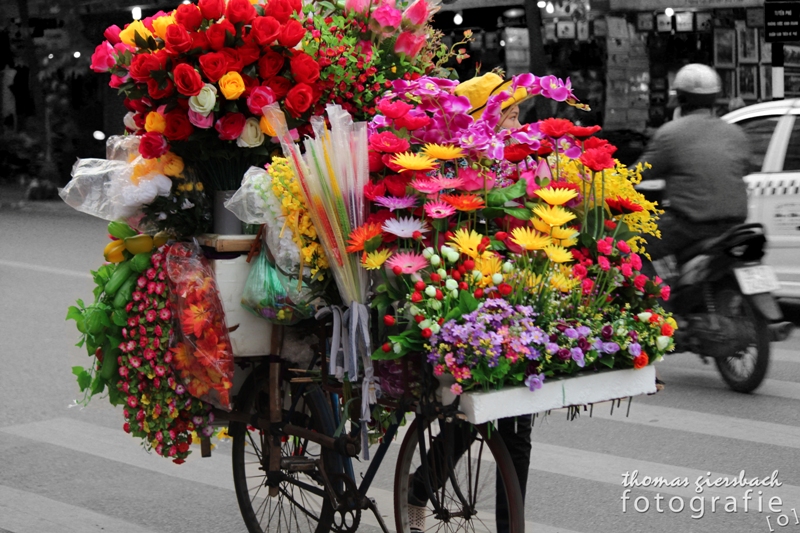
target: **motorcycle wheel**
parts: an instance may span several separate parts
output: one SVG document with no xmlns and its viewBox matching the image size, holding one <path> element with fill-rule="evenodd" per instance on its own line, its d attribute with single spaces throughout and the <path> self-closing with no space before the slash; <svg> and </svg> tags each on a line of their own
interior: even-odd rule
<svg viewBox="0 0 800 533">
<path fill-rule="evenodd" d="M 767 321 L 751 304 L 741 293 L 736 285 L 727 284 L 718 290 L 715 295 L 716 311 L 735 322 L 742 332 L 746 332 L 747 345 L 731 356 L 715 359 L 715 363 L 724 380 L 731 389 L 738 392 L 749 393 L 756 389 L 762 382 L 767 373 L 770 347 L 768 325 Z"/>
</svg>

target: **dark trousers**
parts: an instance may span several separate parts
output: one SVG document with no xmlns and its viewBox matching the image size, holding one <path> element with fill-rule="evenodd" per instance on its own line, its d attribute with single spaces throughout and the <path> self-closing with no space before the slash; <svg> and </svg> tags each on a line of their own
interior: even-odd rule
<svg viewBox="0 0 800 533">
<path fill-rule="evenodd" d="M 532 419 L 531 415 L 499 419 L 497 430 L 506 445 L 519 481 L 524 502 L 525 497 L 532 445 L 531 441 Z M 452 448 L 454 464 L 472 443 L 476 434 L 472 426 L 465 424 L 460 424 L 450 428 L 451 435 L 440 434 L 434 438 L 427 456 L 432 489 L 437 490 L 444 481 L 446 471 L 443 467 L 445 454 L 444 446 Z M 496 520 L 498 533 L 509 533 L 508 515 L 508 503 L 501 477 L 498 469 L 496 484 Z M 422 469 L 418 467 L 410 481 L 409 504 L 417 506 L 425 506 L 428 500 Z"/>
</svg>

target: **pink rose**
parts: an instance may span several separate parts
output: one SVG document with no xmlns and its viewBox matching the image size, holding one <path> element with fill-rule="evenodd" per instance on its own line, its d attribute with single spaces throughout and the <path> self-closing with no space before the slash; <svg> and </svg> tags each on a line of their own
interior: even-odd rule
<svg viewBox="0 0 800 533">
<path fill-rule="evenodd" d="M 383 5 L 376 9 L 372 14 L 372 19 L 382 28 L 392 30 L 398 28 L 402 21 L 402 13 L 397 9 L 389 5 Z"/>
<path fill-rule="evenodd" d="M 96 48 L 91 57 L 91 63 L 90 68 L 95 72 L 101 73 L 106 72 L 115 66 L 116 62 L 114 55 L 115 51 L 113 46 L 107 41 L 102 41 Z"/>
<path fill-rule="evenodd" d="M 107 28 L 104 32 L 104 37 L 113 45 L 114 45 L 120 42 L 119 33 L 120 35 L 121 29 L 116 25 L 112 25 Z"/>
<path fill-rule="evenodd" d="M 426 0 L 415 0 L 404 12 L 402 17 L 416 27 L 421 26 L 427 21 L 429 14 L 429 8 Z"/>
<path fill-rule="evenodd" d="M 395 44 L 394 51 L 397 53 L 403 53 L 412 58 L 418 54 L 424 45 L 427 37 L 426 34 L 415 35 L 409 32 L 402 32 L 398 37 Z"/>
<path fill-rule="evenodd" d="M 241 134 L 244 129 L 246 121 L 246 117 L 241 113 L 228 113 L 218 120 L 215 124 L 215 129 L 218 131 L 220 140 L 236 140 Z"/>
<path fill-rule="evenodd" d="M 261 116 L 263 107 L 274 103 L 276 99 L 273 91 L 271 88 L 264 86 L 259 86 L 252 91 L 247 99 L 247 104 L 251 113 L 257 116 Z"/>
<path fill-rule="evenodd" d="M 126 76 L 122 77 L 112 74 L 109 83 L 109 87 L 114 88 L 119 88 L 123 84 L 130 80 L 130 76 L 126 74 Z"/>
<path fill-rule="evenodd" d="M 669 300 L 670 295 L 671 291 L 670 286 L 664 286 L 663 288 L 662 286 L 660 293 L 660 297 L 665 301 Z"/>
<path fill-rule="evenodd" d="M 487 189 L 488 190 L 492 189 L 497 178 L 493 172 L 486 171 L 482 172 L 468 167 L 459 170 L 458 177 L 462 179 L 463 183 L 459 188 L 460 190 L 467 191 L 475 191 Z"/>
<path fill-rule="evenodd" d="M 352 11 L 359 13 L 365 13 L 369 8 L 371 4 L 371 0 L 345 0 L 344 9 L 346 14 Z"/>
<path fill-rule="evenodd" d="M 597 241 L 597 249 L 599 253 L 606 255 L 610 255 L 613 250 L 611 237 L 608 237 Z"/>
</svg>

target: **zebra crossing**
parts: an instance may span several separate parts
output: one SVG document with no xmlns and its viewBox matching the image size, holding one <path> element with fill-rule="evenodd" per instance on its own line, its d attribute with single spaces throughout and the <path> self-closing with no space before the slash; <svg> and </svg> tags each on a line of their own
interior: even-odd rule
<svg viewBox="0 0 800 533">
<path fill-rule="evenodd" d="M 663 394 L 634 400 L 627 417 L 625 405 L 611 413 L 610 404 L 600 404 L 571 422 L 560 411 L 536 420 L 533 432 L 533 449 L 526 504 L 526 531 L 536 533 L 699 532 L 751 533 L 757 531 L 800 532 L 793 513 L 800 509 L 800 354 L 792 347 L 793 339 L 776 346 L 770 377 L 754 395 L 744 396 L 727 391 L 712 367 L 704 367 L 687 354 L 669 357 L 658 370 L 669 386 Z M 175 500 L 191 514 L 192 499 L 175 495 L 176 487 L 190 489 L 200 503 L 210 493 L 225 511 L 225 527 L 215 526 L 213 532 L 246 530 L 237 513 L 230 468 L 229 442 L 220 442 L 211 459 L 203 459 L 197 452 L 181 467 L 142 451 L 134 440 L 120 430 L 95 424 L 70 411 L 67 416 L 0 427 L 0 532 L 23 533 L 73 532 L 166 533 L 205 530 L 189 523 L 171 523 L 168 516 Z M 72 464 L 98 465 L 105 479 L 96 489 L 76 498 L 74 494 L 54 493 L 46 485 L 19 487 L 3 475 L 11 461 L 26 460 L 11 449 L 47 449 L 53 478 L 69 478 Z M 151 479 L 152 511 L 161 517 L 155 521 L 125 508 L 125 502 L 103 506 L 96 505 L 118 481 L 112 476 L 122 470 L 128 478 L 146 476 Z M 392 487 L 394 454 L 389 453 L 370 495 L 375 498 L 388 525 L 393 526 Z M 775 472 L 780 486 L 706 486 L 698 493 L 696 480 L 736 479 L 744 469 L 744 479 L 767 478 Z M 378 531 L 376 519 L 364 513 L 360 531 Z M 623 485 L 624 474 L 636 471 L 638 485 Z M 758 409 L 747 409 L 748 402 L 758 403 Z M 58 485 L 68 488 L 69 482 L 62 480 Z"/>
</svg>

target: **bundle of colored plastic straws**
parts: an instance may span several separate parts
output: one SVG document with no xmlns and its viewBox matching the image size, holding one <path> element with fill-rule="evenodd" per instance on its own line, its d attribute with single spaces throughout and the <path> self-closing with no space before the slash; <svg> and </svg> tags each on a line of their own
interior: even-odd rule
<svg viewBox="0 0 800 533">
<path fill-rule="evenodd" d="M 280 141 L 285 156 L 291 163 L 301 185 L 311 220 L 318 232 L 341 296 L 345 304 L 356 303 L 366 304 L 368 278 L 365 270 L 361 267 L 359 255 L 346 253 L 347 240 L 351 230 L 364 224 L 367 216 L 367 207 L 363 193 L 368 180 L 367 123 L 353 123 L 352 117 L 338 105 L 326 105 L 330 130 L 322 117 L 313 117 L 312 122 L 315 138 L 307 137 L 303 142 L 305 154 L 301 154 L 299 146 L 293 142 L 286 126 L 285 117 L 279 107 L 274 104 L 264 108 L 264 115 Z"/>
</svg>

